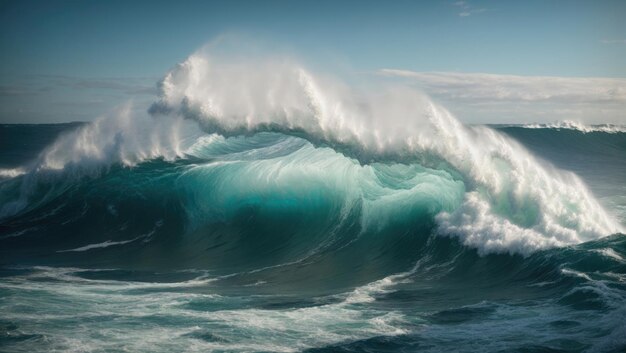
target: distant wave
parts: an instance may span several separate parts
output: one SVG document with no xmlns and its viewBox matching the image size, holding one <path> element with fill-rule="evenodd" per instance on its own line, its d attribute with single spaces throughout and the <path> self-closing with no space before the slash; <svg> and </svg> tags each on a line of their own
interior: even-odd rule
<svg viewBox="0 0 626 353">
<path fill-rule="evenodd" d="M 26 173 L 26 170 L 23 168 L 14 168 L 8 169 L 0 168 L 0 179 L 3 178 L 14 178 L 18 176 L 22 175 Z"/>
<path fill-rule="evenodd" d="M 610 133 L 626 133 L 626 125 L 608 124 L 602 124 L 586 125 L 580 122 L 565 120 L 552 123 L 542 123 L 522 124 L 500 125 L 498 126 L 505 126 L 518 127 L 530 129 L 558 129 L 573 130 L 585 133 L 597 132 Z"/>
</svg>

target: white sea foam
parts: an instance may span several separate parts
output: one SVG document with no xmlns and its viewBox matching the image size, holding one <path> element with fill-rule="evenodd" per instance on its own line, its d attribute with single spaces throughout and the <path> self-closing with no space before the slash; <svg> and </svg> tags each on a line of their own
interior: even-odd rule
<svg viewBox="0 0 626 353">
<path fill-rule="evenodd" d="M 206 351 L 270 351 L 291 352 L 343 342 L 382 336 L 393 336 L 407 333 L 403 315 L 397 312 L 364 308 L 361 301 L 345 300 L 323 305 L 269 310 L 244 305 L 239 309 L 226 309 L 254 299 L 251 298 L 226 297 L 214 294 L 189 292 L 188 287 L 198 284 L 205 286 L 210 283 L 203 279 L 173 283 L 150 283 L 86 279 L 76 276 L 85 269 L 38 267 L 36 273 L 23 277 L 17 276 L 0 283 L 2 289 L 19 290 L 27 295 L 11 296 L 5 303 L 41 309 L 36 313 L 5 311 L 4 319 L 27 324 L 28 328 L 45 334 L 52 350 L 65 351 L 76 341 L 68 340 L 68 325 L 77 320 L 84 320 L 84 324 L 71 326 L 72 337 L 81 337 L 79 347 L 99 350 L 107 347 L 138 352 L 161 350 Z M 380 291 L 380 283 L 354 289 L 368 296 Z M 394 281 L 392 276 L 383 281 L 387 291 Z M 128 330 L 126 325 L 133 325 L 133 330 Z M 59 324 L 48 325 L 53 320 Z"/>
<path fill-rule="evenodd" d="M 80 252 L 95 249 L 104 248 L 117 245 L 121 245 L 133 242 L 144 237 L 138 237 L 136 238 L 124 241 L 119 241 L 115 242 L 110 240 L 100 243 L 90 244 L 80 247 L 72 249 L 57 251 L 60 252 Z"/>
<path fill-rule="evenodd" d="M 8 238 L 17 237 L 27 233 L 35 230 L 39 228 L 36 227 L 32 227 L 30 228 L 22 229 L 22 230 L 11 233 L 4 235 L 0 236 L 0 239 L 4 239 Z"/>
<path fill-rule="evenodd" d="M 614 133 L 626 133 L 626 126 L 613 124 L 608 124 L 586 125 L 580 122 L 569 120 L 564 120 L 551 123 L 535 123 L 531 124 L 519 125 L 518 126 L 530 129 L 559 129 L 574 130 L 585 133 L 595 132 Z"/>
<path fill-rule="evenodd" d="M 610 258 L 618 262 L 623 263 L 625 262 L 624 258 L 614 250 L 610 248 L 604 248 L 602 249 L 594 250 L 606 257 Z"/>
<path fill-rule="evenodd" d="M 59 138 L 50 146 L 44 150 L 36 164 L 36 170 L 59 170 L 73 167 L 83 173 L 91 168 L 105 166 L 114 163 L 120 163 L 130 166 L 147 159 L 162 158 L 170 160 L 180 157 L 185 146 L 185 134 L 187 126 L 182 120 L 169 118 L 163 119 L 151 117 L 146 114 L 138 114 L 133 112 L 131 102 L 109 115 L 101 117 L 92 122 L 64 135 Z"/>
<path fill-rule="evenodd" d="M 86 245 L 81 247 L 71 249 L 56 251 L 59 252 L 81 252 L 96 249 L 106 248 L 112 246 L 122 245 L 134 242 L 143 239 L 143 242 L 147 242 L 151 240 L 152 235 L 154 235 L 157 229 L 163 225 L 163 220 L 158 220 L 155 224 L 153 228 L 147 233 L 138 236 L 132 239 L 121 241 L 116 241 L 108 240 L 104 242 L 91 244 Z"/>
<path fill-rule="evenodd" d="M 13 178 L 22 175 L 26 173 L 26 170 L 23 168 L 11 168 L 7 169 L 3 168 L 0 168 L 0 178 Z"/>
<path fill-rule="evenodd" d="M 5 295 L 0 303 L 3 319 L 20 328 L 20 333 L 37 335 L 32 339 L 5 343 L 8 351 L 27 352 L 40 350 L 44 343 L 47 351 L 103 351 L 114 350 L 138 352 L 173 351 L 213 351 L 246 352 L 256 351 L 295 352 L 317 347 L 332 350 L 333 345 L 368 344 L 368 339 L 386 337 L 402 346 L 405 338 L 424 346 L 424 351 L 433 352 L 461 347 L 463 351 L 499 351 L 530 342 L 549 347 L 556 341 L 585 342 L 591 351 L 603 352 L 618 349 L 624 345 L 624 299 L 620 288 L 591 278 L 600 274 L 588 274 L 563 268 L 563 274 L 581 278 L 581 284 L 564 295 L 592 294 L 608 305 L 611 310 L 569 310 L 551 300 L 509 304 L 484 301 L 450 309 L 460 312 L 480 312 L 480 317 L 453 324 L 437 324 L 428 320 L 437 309 L 417 305 L 409 308 L 400 301 L 401 311 L 390 310 L 392 301 L 386 300 L 380 308 L 371 304 L 377 296 L 392 291 L 394 285 L 407 281 L 412 273 L 422 273 L 419 261 L 412 270 L 387 277 L 359 287 L 339 296 L 345 300 L 335 300 L 337 296 L 316 299 L 330 304 L 272 309 L 261 308 L 267 296 L 225 296 L 209 293 L 212 284 L 203 276 L 194 280 L 171 283 L 152 283 L 106 280 L 92 280 L 76 276 L 84 271 L 111 271 L 89 269 L 40 267 L 32 274 L 6 277 L 0 284 Z M 559 322 L 575 325 L 568 330 L 538 330 L 537 327 L 552 327 Z M 517 338 L 522 330 L 531 337 L 521 341 Z M 189 290 L 198 284 L 203 287 L 198 291 Z"/>
</svg>

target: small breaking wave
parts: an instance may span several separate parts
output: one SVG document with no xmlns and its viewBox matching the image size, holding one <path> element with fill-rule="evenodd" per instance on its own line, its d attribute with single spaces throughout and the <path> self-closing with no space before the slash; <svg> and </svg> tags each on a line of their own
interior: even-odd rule
<svg viewBox="0 0 626 353">
<path fill-rule="evenodd" d="M 513 127 L 520 127 L 530 129 L 558 129 L 573 130 L 585 133 L 599 132 L 615 134 L 616 133 L 626 133 L 626 126 L 615 124 L 601 124 L 587 125 L 579 122 L 568 120 L 565 120 L 552 123 L 537 123 L 517 125 L 507 125 Z"/>
</svg>

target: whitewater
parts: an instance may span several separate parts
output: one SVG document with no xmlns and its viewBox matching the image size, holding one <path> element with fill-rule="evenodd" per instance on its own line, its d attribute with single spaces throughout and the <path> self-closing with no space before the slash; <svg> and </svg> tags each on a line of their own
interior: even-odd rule
<svg viewBox="0 0 626 353">
<path fill-rule="evenodd" d="M 228 55 L 208 47 L 177 64 L 158 84 L 159 94 L 142 115 L 131 102 L 88 124 L 2 125 L 0 161 L 0 351 L 127 351 L 306 352 L 431 351 L 623 351 L 626 347 L 626 188 L 626 134 L 620 125 L 586 126 L 576 123 L 487 126 L 463 124 L 446 109 L 415 89 L 388 81 L 362 84 L 310 70 L 291 57 Z"/>
</svg>

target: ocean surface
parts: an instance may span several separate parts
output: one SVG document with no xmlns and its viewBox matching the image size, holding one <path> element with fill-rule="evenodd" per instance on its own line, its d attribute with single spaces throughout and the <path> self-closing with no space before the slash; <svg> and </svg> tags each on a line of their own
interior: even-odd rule
<svg viewBox="0 0 626 353">
<path fill-rule="evenodd" d="M 159 100 L 140 118 L 127 109 L 87 124 L 0 125 L 0 352 L 586 352 L 625 352 L 626 342 L 626 132 L 616 126 L 536 125 L 469 126 L 459 123 L 449 112 L 431 103 L 421 101 L 418 126 L 400 118 L 418 110 L 413 95 L 400 91 L 354 103 L 334 104 L 320 80 L 299 73 L 295 84 L 309 100 L 304 104 L 288 78 L 272 83 L 273 91 L 255 81 L 244 86 L 270 93 L 257 97 L 226 94 L 242 81 L 210 78 L 223 84 L 216 94 L 210 86 L 198 87 L 197 59 L 192 58 L 163 79 Z M 339 89 L 342 103 L 359 100 Z M 290 102 L 277 107 L 272 92 Z M 254 114 L 244 111 L 251 100 Z M 363 124 L 351 116 L 366 116 Z"/>
</svg>

